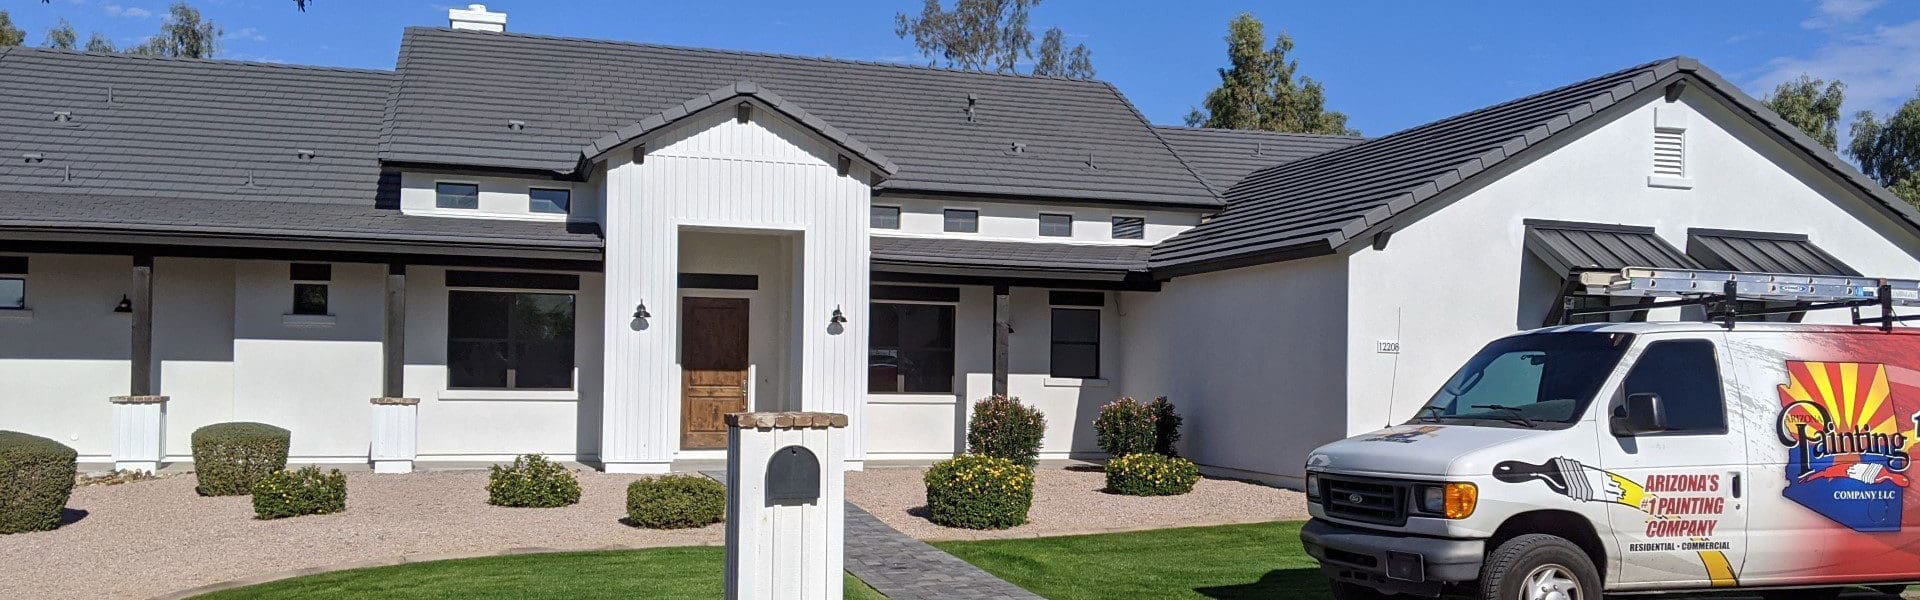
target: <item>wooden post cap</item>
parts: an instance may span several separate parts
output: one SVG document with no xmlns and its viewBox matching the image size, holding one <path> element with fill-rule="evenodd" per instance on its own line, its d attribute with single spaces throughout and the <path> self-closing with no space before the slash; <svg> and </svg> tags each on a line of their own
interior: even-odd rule
<svg viewBox="0 0 1920 600">
<path fill-rule="evenodd" d="M 375 397 L 371 399 L 371 404 L 378 405 L 402 405 L 409 406 L 419 404 L 420 400 L 416 398 L 390 397 Z"/>
<path fill-rule="evenodd" d="M 113 396 L 109 398 L 110 403 L 117 404 L 162 404 L 168 402 L 169 397 L 161 395 L 126 395 L 124 396 Z"/>
<path fill-rule="evenodd" d="M 727 414 L 725 418 L 727 425 L 732 428 L 773 429 L 833 428 L 845 428 L 848 424 L 848 416 L 844 414 L 817 412 L 748 412 Z"/>
</svg>

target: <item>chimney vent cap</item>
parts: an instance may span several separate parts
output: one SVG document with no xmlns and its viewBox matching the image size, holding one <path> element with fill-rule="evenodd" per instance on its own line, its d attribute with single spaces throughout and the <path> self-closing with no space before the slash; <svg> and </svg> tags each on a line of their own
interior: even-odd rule
<svg viewBox="0 0 1920 600">
<path fill-rule="evenodd" d="M 506 27 L 507 14 L 503 12 L 490 12 L 484 4 L 470 4 L 464 9 L 458 8 L 448 9 L 449 20 L 451 29 L 496 32 L 504 32 Z"/>
</svg>

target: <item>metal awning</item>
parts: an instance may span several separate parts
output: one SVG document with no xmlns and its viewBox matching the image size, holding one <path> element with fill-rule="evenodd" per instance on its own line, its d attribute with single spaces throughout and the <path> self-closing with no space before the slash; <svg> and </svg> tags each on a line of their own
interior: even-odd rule
<svg viewBox="0 0 1920 600">
<path fill-rule="evenodd" d="M 1525 220 L 1526 229 L 1525 244 L 1527 249 L 1564 276 L 1589 271 L 1617 271 L 1629 267 L 1688 269 L 1702 268 L 1698 262 L 1657 236 L 1653 228 L 1621 225 L 1539 220 Z"/>
<path fill-rule="evenodd" d="M 1861 274 L 1811 243 L 1808 236 L 1800 234 L 1702 229 L 1688 230 L 1687 254 L 1707 269 L 1765 273 L 1857 277 Z"/>
<path fill-rule="evenodd" d="M 871 240 L 871 261 L 874 272 L 883 272 L 978 278 L 1119 282 L 1134 281 L 1146 277 L 1149 246 L 1139 245 L 1035 243 L 923 237 L 873 236 Z"/>
</svg>

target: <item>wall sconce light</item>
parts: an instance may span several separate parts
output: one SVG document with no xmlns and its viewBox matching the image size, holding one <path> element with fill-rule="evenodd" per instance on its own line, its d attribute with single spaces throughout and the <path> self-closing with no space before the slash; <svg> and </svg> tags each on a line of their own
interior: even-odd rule
<svg viewBox="0 0 1920 600">
<path fill-rule="evenodd" d="M 640 319 L 650 319 L 652 316 L 645 306 L 644 301 L 638 304 L 636 312 L 634 313 L 634 317 Z"/>
<path fill-rule="evenodd" d="M 113 313 L 132 313 L 132 307 L 130 299 L 127 295 L 123 294 L 122 298 L 113 309 Z"/>
<path fill-rule="evenodd" d="M 833 311 L 830 319 L 830 323 L 835 324 L 843 324 L 847 322 L 847 319 L 844 315 L 840 307 L 837 305 Z"/>
</svg>

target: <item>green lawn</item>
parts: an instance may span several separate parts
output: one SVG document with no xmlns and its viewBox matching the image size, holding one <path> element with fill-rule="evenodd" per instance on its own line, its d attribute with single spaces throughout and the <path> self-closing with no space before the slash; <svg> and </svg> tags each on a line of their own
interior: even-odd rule
<svg viewBox="0 0 1920 600">
<path fill-rule="evenodd" d="M 199 596 L 197 600 L 229 600 L 265 598 L 280 600 L 322 599 L 391 600 L 461 599 L 544 600 L 662 598 L 681 599 L 722 598 L 724 549 L 717 547 L 681 547 L 639 550 L 519 555 L 419 563 L 335 572 L 278 581 Z M 847 576 L 845 598 L 852 600 L 886 600 L 854 577 Z"/>
<path fill-rule="evenodd" d="M 1256 598 L 1327 599 L 1328 587 L 1315 562 L 1300 548 L 1300 522 L 1158 530 L 1128 533 L 996 541 L 936 543 L 938 547 L 1051 600 L 1075 600 L 1139 598 L 1251 599 Z"/>
</svg>

